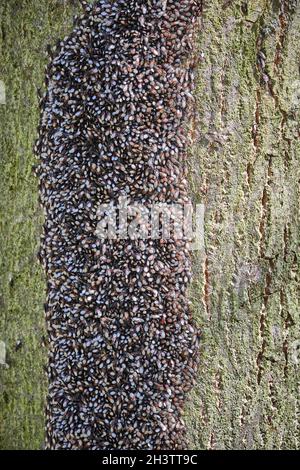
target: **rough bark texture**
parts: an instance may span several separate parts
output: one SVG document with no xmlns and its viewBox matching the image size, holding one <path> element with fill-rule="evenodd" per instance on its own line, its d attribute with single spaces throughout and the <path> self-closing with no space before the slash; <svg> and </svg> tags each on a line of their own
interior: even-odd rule
<svg viewBox="0 0 300 470">
<path fill-rule="evenodd" d="M 191 175 L 195 199 L 206 204 L 205 228 L 206 242 L 205 252 L 195 258 L 195 280 L 192 292 L 195 312 L 203 331 L 202 356 L 198 385 L 193 394 L 188 409 L 191 446 L 195 448 L 228 449 L 297 448 L 299 444 L 298 397 L 297 387 L 299 332 L 299 98 L 299 50 L 300 2 L 255 0 L 250 2 L 230 1 L 211 1 L 204 15 L 204 28 L 200 38 L 200 60 L 197 96 L 197 115 L 193 129 L 196 139 L 191 158 Z"/>
<path fill-rule="evenodd" d="M 299 1 L 242 0 L 210 0 L 204 8 L 203 27 L 199 37 L 199 73 L 196 97 L 196 115 L 191 130 L 195 142 L 190 153 L 191 185 L 195 202 L 205 203 L 205 250 L 194 254 L 194 282 L 190 292 L 195 315 L 203 333 L 201 362 L 198 383 L 187 404 L 186 415 L 191 449 L 226 449 L 299 448 L 299 312 L 299 199 L 300 7 Z M 1 416 L 0 447 L 6 449 L 39 448 L 43 446 L 43 408 L 45 385 L 43 367 L 46 352 L 42 346 L 44 282 L 35 256 L 41 220 L 37 202 L 37 184 L 30 170 L 34 160 L 32 150 L 38 118 L 36 89 L 43 82 L 46 44 L 53 43 L 69 30 L 75 7 L 68 1 L 0 0 L 1 38 L 0 77 L 6 84 L 6 105 L 0 105 L 1 139 L 1 231 L 0 340 L 6 344 L 6 366 L 0 364 L 0 410 Z"/>
<path fill-rule="evenodd" d="M 0 253 L 1 294 L 0 340 L 6 344 L 6 361 L 8 368 L 0 365 L 0 447 L 6 449 L 42 448 L 44 438 L 44 420 L 43 416 L 45 387 L 45 349 L 43 345 L 44 325 L 43 317 L 44 283 L 41 271 L 36 256 L 41 225 L 41 212 L 37 203 L 37 182 L 32 172 L 34 162 L 33 149 L 39 115 L 37 88 L 44 82 L 44 67 L 47 62 L 46 47 L 48 43 L 53 44 L 70 29 L 72 13 L 70 2 L 42 0 L 0 0 L 1 41 L 0 62 L 0 79 L 5 82 L 6 94 L 6 105 L 0 105 L 1 153 L 0 167 L 1 181 L 0 216 L 1 224 Z"/>
</svg>

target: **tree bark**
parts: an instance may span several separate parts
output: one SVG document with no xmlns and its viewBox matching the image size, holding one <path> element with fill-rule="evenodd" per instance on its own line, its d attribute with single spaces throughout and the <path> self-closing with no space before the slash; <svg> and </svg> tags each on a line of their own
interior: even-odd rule
<svg viewBox="0 0 300 470">
<path fill-rule="evenodd" d="M 205 9 L 200 41 L 199 74 L 196 94 L 197 114 L 193 128 L 195 143 L 191 151 L 191 180 L 195 200 L 205 203 L 205 251 L 196 255 L 194 260 L 195 278 L 191 294 L 195 315 L 203 331 L 202 354 L 198 384 L 187 407 L 187 418 L 192 448 L 225 449 L 293 449 L 299 447 L 299 410 L 298 405 L 299 343 L 299 108 L 300 100 L 299 57 L 300 2 L 256 0 L 251 2 L 237 1 L 210 1 Z"/>
<path fill-rule="evenodd" d="M 36 162 L 33 156 L 33 147 L 37 134 L 37 126 L 39 117 L 38 98 L 38 89 L 44 83 L 44 68 L 48 60 L 46 52 L 47 44 L 53 45 L 70 30 L 75 9 L 70 2 L 44 0 L 37 2 L 33 0 L 9 0 L 0 2 L 1 45 L 0 54 L 0 79 L 5 83 L 6 97 L 6 104 L 0 104 L 1 153 L 0 160 L 1 187 L 0 208 L 1 231 L 0 248 L 0 310 L 0 339 L 5 345 L 7 366 L 0 365 L 0 449 L 39 449 L 43 447 L 44 437 L 44 404 L 46 384 L 46 376 L 43 368 L 46 362 L 46 350 L 44 342 L 44 317 L 43 304 L 45 296 L 45 287 L 42 272 L 37 259 L 42 217 L 38 202 L 37 181 L 32 172 L 32 167 Z"/>
<path fill-rule="evenodd" d="M 300 356 L 299 315 L 299 123 L 300 89 L 299 63 L 300 53 L 300 5 L 298 1 L 277 0 L 231 1 L 212 0 L 205 3 L 199 41 L 195 118 L 191 126 L 190 179 L 194 202 L 205 204 L 205 250 L 193 253 L 194 279 L 190 292 L 194 315 L 202 330 L 201 358 L 197 384 L 186 407 L 186 419 L 191 449 L 299 449 L 299 424 L 298 381 Z M 43 366 L 45 359 L 43 310 L 44 282 L 36 257 L 42 217 L 37 202 L 37 183 L 30 170 L 35 161 L 32 150 L 38 120 L 37 89 L 43 82 L 46 44 L 53 44 L 70 30 L 72 16 L 78 8 L 77 2 L 53 0 L 9 0 L 0 4 L 1 31 L 0 74 L 6 89 L 6 104 L 0 104 L 1 136 L 1 234 L 0 335 L 1 347 L 0 370 L 0 413 L 3 421 L 0 427 L 0 448 L 5 449 L 37 449 L 43 446 L 45 380 Z"/>
</svg>

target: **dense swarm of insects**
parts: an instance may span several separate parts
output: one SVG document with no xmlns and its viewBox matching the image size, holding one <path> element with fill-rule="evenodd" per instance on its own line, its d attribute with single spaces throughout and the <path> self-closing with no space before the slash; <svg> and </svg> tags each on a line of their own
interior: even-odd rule
<svg viewBox="0 0 300 470">
<path fill-rule="evenodd" d="M 177 449 L 185 447 L 185 431 L 182 415 L 184 400 L 194 381 L 198 354 L 198 332 L 191 318 L 186 293 L 190 277 L 190 263 L 187 239 L 99 239 L 96 232 L 98 203 L 116 204 L 120 195 L 126 195 L 129 201 L 147 205 L 159 202 L 184 203 L 189 201 L 184 163 L 187 145 L 186 126 L 192 97 L 193 73 L 190 61 L 194 33 L 201 2 L 194 0 L 100 0 L 91 5 L 83 1 L 84 14 L 77 20 L 73 32 L 57 45 L 46 74 L 46 92 L 41 101 L 41 116 L 36 151 L 39 161 L 38 172 L 41 203 L 46 214 L 40 252 L 47 279 L 46 317 L 49 345 L 48 379 L 49 383 L 46 417 L 46 448 L 52 449 Z"/>
</svg>

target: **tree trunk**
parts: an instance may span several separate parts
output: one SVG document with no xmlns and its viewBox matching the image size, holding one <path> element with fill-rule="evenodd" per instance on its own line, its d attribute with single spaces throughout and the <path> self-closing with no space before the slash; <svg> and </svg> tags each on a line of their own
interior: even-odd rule
<svg viewBox="0 0 300 470">
<path fill-rule="evenodd" d="M 205 203 L 205 252 L 195 256 L 195 279 L 191 293 L 196 315 L 203 332 L 202 356 L 198 382 L 187 409 L 191 446 L 195 448 L 224 449 L 293 449 L 299 447 L 299 432 L 297 390 L 299 331 L 299 109 L 300 102 L 299 53 L 300 2 L 256 0 L 252 1 L 211 1 L 204 12 L 203 29 L 200 35 L 200 59 L 197 92 L 197 116 L 193 127 L 195 138 L 191 159 L 191 179 L 195 200 Z"/>
<path fill-rule="evenodd" d="M 36 256 L 39 242 L 42 218 L 38 203 L 37 181 L 32 172 L 32 166 L 36 163 L 33 154 L 33 145 L 37 135 L 37 126 L 39 115 L 37 89 L 44 83 L 44 67 L 48 60 L 46 53 L 47 43 L 54 44 L 70 30 L 74 9 L 69 2 L 42 0 L 9 0 L 0 2 L 1 41 L 0 60 L 0 78 L 5 84 L 6 104 L 0 104 L 1 153 L 0 162 L 1 185 L 0 212 L 1 228 L 0 251 L 0 304 L 1 308 L 0 329 L 0 339 L 5 345 L 7 366 L 0 365 L 0 449 L 41 449 L 44 441 L 44 419 L 43 414 L 46 383 L 45 373 L 43 368 L 46 361 L 46 352 L 44 344 L 44 316 L 43 305 L 45 294 L 44 279 Z"/>
<path fill-rule="evenodd" d="M 230 1 L 210 0 L 204 7 L 199 43 L 195 120 L 191 125 L 190 178 L 194 202 L 205 204 L 205 249 L 194 253 L 194 281 L 190 291 L 195 317 L 202 329 L 202 346 L 198 381 L 186 406 L 186 419 L 191 449 L 299 449 L 298 367 L 299 359 L 299 158 L 300 56 L 300 5 L 298 1 L 278 0 Z M 71 1 L 47 0 L 9 0 L 0 4 L 1 31 L 0 78 L 5 84 L 7 104 L 0 104 L 1 136 L 1 229 L 0 342 L 0 412 L 2 419 L 0 430 L 0 448 L 5 449 L 42 448 L 44 431 L 43 408 L 45 389 L 43 366 L 45 358 L 43 315 L 44 281 L 36 257 L 41 221 L 37 200 L 37 183 L 30 170 L 35 161 L 32 152 L 38 119 L 37 88 L 43 83 L 46 45 L 53 43 L 71 29 L 71 18 L 77 8 Z"/>
</svg>

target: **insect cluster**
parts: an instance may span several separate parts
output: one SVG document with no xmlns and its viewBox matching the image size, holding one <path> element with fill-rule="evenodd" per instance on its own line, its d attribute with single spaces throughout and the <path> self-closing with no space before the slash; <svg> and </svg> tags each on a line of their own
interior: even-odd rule
<svg viewBox="0 0 300 470">
<path fill-rule="evenodd" d="M 149 206 L 158 202 L 182 204 L 189 201 L 184 164 L 187 144 L 186 127 L 192 97 L 193 71 L 189 61 L 200 2 L 192 0 L 100 0 L 91 5 L 84 3 L 85 10 L 70 35 L 58 44 L 46 74 L 46 92 L 41 101 L 41 116 L 36 151 L 39 161 L 37 169 L 41 201 L 45 214 L 40 256 L 47 277 L 46 319 L 49 343 L 48 377 L 49 381 L 46 416 L 46 449 L 177 449 L 185 447 L 185 429 L 181 414 L 185 398 L 194 381 L 197 366 L 199 334 L 190 314 L 186 292 L 190 277 L 190 260 L 187 239 L 99 239 L 96 232 L 98 203 L 116 204 L 120 195 L 126 196 L 130 202 Z"/>
</svg>

